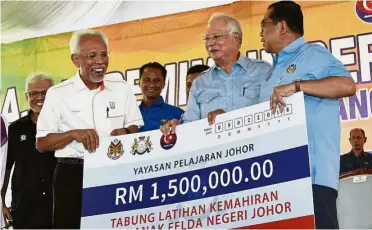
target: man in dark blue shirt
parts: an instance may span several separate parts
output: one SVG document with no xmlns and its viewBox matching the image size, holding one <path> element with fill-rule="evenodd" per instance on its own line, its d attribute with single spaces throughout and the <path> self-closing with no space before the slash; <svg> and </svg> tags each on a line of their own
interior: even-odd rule
<svg viewBox="0 0 372 230">
<path fill-rule="evenodd" d="M 372 154 L 369 153 L 364 151 L 364 145 L 366 142 L 367 138 L 363 129 L 357 128 L 350 130 L 350 136 L 349 140 L 352 147 L 351 151 L 341 156 L 340 163 L 340 174 L 348 172 L 357 169 L 372 169 Z"/>
<path fill-rule="evenodd" d="M 180 119 L 184 111 L 177 107 L 165 103 L 161 95 L 162 90 L 165 86 L 165 81 L 167 72 L 164 66 L 163 66 L 157 62 L 151 62 L 144 65 L 140 68 L 140 87 L 143 94 L 143 98 L 142 102 L 139 107 L 144 121 L 144 125 L 138 130 L 141 132 L 159 129 L 160 126 L 165 123 L 169 120 L 176 119 Z"/>
</svg>

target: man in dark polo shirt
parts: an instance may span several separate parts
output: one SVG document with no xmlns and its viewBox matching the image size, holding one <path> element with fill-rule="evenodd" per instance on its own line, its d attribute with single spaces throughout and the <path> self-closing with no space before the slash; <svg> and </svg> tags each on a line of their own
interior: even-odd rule
<svg viewBox="0 0 372 230">
<path fill-rule="evenodd" d="M 44 101 L 47 90 L 54 84 L 53 80 L 48 74 L 42 73 L 33 73 L 26 79 L 26 99 L 30 107 L 28 115 L 19 119 L 9 126 L 9 137 L 7 159 L 5 178 L 1 194 L 3 201 L 3 212 L 6 222 L 13 221 L 13 228 L 18 229 L 33 229 L 52 228 L 53 199 L 52 190 L 53 173 L 56 164 L 56 160 L 53 153 L 40 153 L 36 148 L 36 123 Z M 12 195 L 11 210 L 5 204 L 5 196 L 11 172 L 13 165 L 15 165 L 11 183 Z"/>
<path fill-rule="evenodd" d="M 165 81 L 167 72 L 164 66 L 157 62 L 152 62 L 144 65 L 140 68 L 140 87 L 143 94 L 143 98 L 142 102 L 139 107 L 144 121 L 144 125 L 138 130 L 141 132 L 159 129 L 161 125 L 165 123 L 169 120 L 176 119 L 180 119 L 184 111 L 179 108 L 166 103 L 161 95 L 162 90 L 165 86 Z"/>
<path fill-rule="evenodd" d="M 372 169 L 372 154 L 369 153 L 364 151 L 364 145 L 368 139 L 366 138 L 364 130 L 359 128 L 355 128 L 350 131 L 350 136 L 349 140 L 352 147 L 351 151 L 341 156 L 340 163 L 340 174 L 348 172 L 357 169 Z"/>
</svg>

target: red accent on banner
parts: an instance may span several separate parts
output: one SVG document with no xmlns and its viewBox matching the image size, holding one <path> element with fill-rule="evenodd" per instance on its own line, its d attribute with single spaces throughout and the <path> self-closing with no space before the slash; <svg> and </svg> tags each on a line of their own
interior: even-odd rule
<svg viewBox="0 0 372 230">
<path fill-rule="evenodd" d="M 267 223 L 242 227 L 236 228 L 234 229 L 286 229 L 290 228 L 303 229 L 313 229 L 315 228 L 314 219 L 314 215 L 308 215 L 310 216 L 306 216 L 295 218 L 284 220 Z"/>
</svg>

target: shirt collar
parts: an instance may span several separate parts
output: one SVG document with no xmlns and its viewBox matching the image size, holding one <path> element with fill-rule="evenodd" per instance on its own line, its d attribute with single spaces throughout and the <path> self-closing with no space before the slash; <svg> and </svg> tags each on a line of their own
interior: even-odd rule
<svg viewBox="0 0 372 230">
<path fill-rule="evenodd" d="M 273 56 L 273 66 L 275 66 L 278 62 L 279 56 L 281 57 L 294 52 L 298 50 L 300 47 L 306 43 L 303 37 L 299 37 L 299 38 L 292 42 L 281 50 L 279 53 Z"/>
<path fill-rule="evenodd" d="M 353 151 L 352 149 L 347 155 L 351 156 L 355 156 L 354 152 Z M 363 149 L 361 152 L 361 156 L 365 156 L 369 153 L 366 153 Z"/>
<path fill-rule="evenodd" d="M 281 50 L 279 53 L 279 54 L 283 52 L 289 54 L 287 53 L 292 53 L 296 51 L 302 46 L 306 43 L 303 37 L 299 37 L 299 38 L 292 42 Z"/>
<path fill-rule="evenodd" d="M 246 61 L 244 56 L 239 53 L 239 57 L 236 63 L 235 62 L 233 66 L 236 65 L 240 65 L 246 72 L 248 69 L 248 63 Z M 220 70 L 220 66 L 219 68 L 215 63 L 211 68 L 212 71 L 216 70 Z"/>
<path fill-rule="evenodd" d="M 74 86 L 77 92 L 79 92 L 86 89 L 86 90 L 90 90 L 88 88 L 82 80 L 80 75 L 79 70 L 74 76 L 72 80 L 73 80 L 74 84 Z M 100 86 L 99 88 L 100 90 L 107 89 L 108 89 L 106 85 L 108 85 L 103 82 L 105 81 L 102 81 Z"/>
<path fill-rule="evenodd" d="M 32 110 L 30 109 L 29 108 L 27 116 L 27 120 L 32 121 L 31 116 Z"/>
<path fill-rule="evenodd" d="M 157 101 L 153 102 L 150 106 L 150 108 L 153 107 L 160 107 L 163 103 L 164 105 L 164 100 L 162 96 L 160 96 L 160 97 Z M 142 99 L 141 106 L 142 107 L 144 107 L 143 101 Z"/>
</svg>

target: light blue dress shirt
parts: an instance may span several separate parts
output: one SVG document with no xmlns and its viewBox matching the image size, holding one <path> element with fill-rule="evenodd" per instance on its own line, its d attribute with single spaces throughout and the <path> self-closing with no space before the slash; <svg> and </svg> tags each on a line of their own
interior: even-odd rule
<svg viewBox="0 0 372 230">
<path fill-rule="evenodd" d="M 311 170 L 311 175 L 313 184 L 325 186 L 338 190 L 338 186 L 340 163 L 340 120 L 338 99 L 322 98 L 305 95 L 305 105 L 308 135 Z M 279 85 L 284 85 L 292 83 L 295 79 L 310 80 L 316 80 L 332 76 L 344 76 L 352 78 L 350 74 L 341 62 L 334 57 L 327 49 L 318 45 L 306 43 L 302 36 L 280 51 L 274 58 L 272 67 L 266 77 L 265 81 L 262 85 L 260 96 L 260 102 L 267 101 L 272 94 L 273 88 Z M 288 159 L 289 163 L 296 164 Z"/>
<path fill-rule="evenodd" d="M 227 112 L 253 105 L 258 103 L 261 84 L 264 80 L 271 65 L 264 61 L 258 60 L 250 59 L 240 54 L 238 61 L 232 66 L 232 71 L 228 74 L 221 68 L 215 65 L 209 69 L 201 73 L 199 77 L 194 80 L 191 88 L 186 111 L 183 117 L 183 122 L 190 122 L 206 118 L 208 113 L 217 109 L 222 109 Z"/>
</svg>

